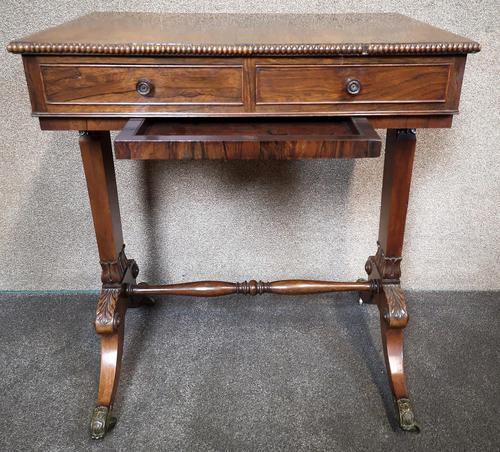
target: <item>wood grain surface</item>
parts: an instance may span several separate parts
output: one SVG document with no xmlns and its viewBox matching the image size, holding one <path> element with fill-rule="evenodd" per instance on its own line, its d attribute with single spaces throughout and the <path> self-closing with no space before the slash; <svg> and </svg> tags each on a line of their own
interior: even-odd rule
<svg viewBox="0 0 500 452">
<path fill-rule="evenodd" d="M 380 155 L 381 139 L 365 118 L 332 118 L 320 119 L 316 118 L 266 119 L 253 118 L 219 119 L 206 119 L 131 119 L 115 139 L 115 154 L 118 159 L 193 160 L 207 159 L 212 160 L 299 160 L 303 159 L 375 157 Z"/>
<path fill-rule="evenodd" d="M 271 58 L 117 57 L 69 57 L 45 56 L 24 56 L 26 74 L 32 101 L 33 113 L 38 116 L 132 117 L 136 116 L 195 115 L 207 116 L 234 115 L 247 116 L 288 115 L 396 115 L 453 114 L 457 111 L 466 56 L 400 57 Z M 139 93 L 137 87 L 142 80 L 150 85 L 150 91 L 146 96 Z M 359 92 L 355 94 L 348 93 L 348 85 L 352 80 L 359 84 Z"/>
<path fill-rule="evenodd" d="M 96 54 L 135 55 L 245 55 L 361 55 L 463 53 L 480 51 L 479 43 L 399 14 L 390 13 L 362 14 L 174 14 L 118 12 L 101 12 L 88 15 L 12 42 L 7 47 L 9 51 L 19 53 Z"/>
</svg>

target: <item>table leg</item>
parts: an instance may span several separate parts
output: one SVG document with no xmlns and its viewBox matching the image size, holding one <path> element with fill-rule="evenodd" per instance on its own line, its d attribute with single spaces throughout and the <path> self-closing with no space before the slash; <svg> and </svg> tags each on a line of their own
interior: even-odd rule
<svg viewBox="0 0 500 452">
<path fill-rule="evenodd" d="M 367 293 L 363 294 L 364 301 L 373 302 L 379 307 L 383 347 L 388 376 L 399 414 L 399 424 L 404 431 L 419 431 L 409 397 L 403 365 L 403 331 L 409 320 L 404 293 L 400 286 L 401 267 L 400 267 L 404 237 L 404 233 L 416 140 L 415 130 L 410 129 L 389 129 L 387 134 L 384 169 L 378 249 L 375 256 L 370 256 L 365 267 L 370 279 L 380 281 L 380 290 L 370 297 Z"/>
<path fill-rule="evenodd" d="M 90 427 L 92 438 L 97 439 L 103 438 L 116 422 L 111 413 L 112 407 L 118 384 L 122 356 L 125 313 L 131 302 L 125 292 L 125 285 L 134 283 L 139 271 L 137 264 L 125 256 L 111 142 L 109 132 L 80 132 L 80 148 L 87 185 L 102 270 L 102 287 L 96 310 L 95 328 L 101 339 L 101 355 L 100 376 L 97 403 L 93 413 Z"/>
</svg>

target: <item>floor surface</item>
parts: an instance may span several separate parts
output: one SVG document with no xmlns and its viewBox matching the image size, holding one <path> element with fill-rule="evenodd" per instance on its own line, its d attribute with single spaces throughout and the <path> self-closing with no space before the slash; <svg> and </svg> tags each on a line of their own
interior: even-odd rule
<svg viewBox="0 0 500 452">
<path fill-rule="evenodd" d="M 405 352 L 408 383 L 422 432 L 418 435 L 399 431 L 395 421 L 395 414 L 384 367 L 376 307 L 369 305 L 359 306 L 354 295 L 287 297 L 230 297 L 200 301 L 189 298 L 162 299 L 152 308 L 128 311 L 125 350 L 118 397 L 115 404 L 118 425 L 101 443 L 89 439 L 88 424 L 97 390 L 99 344 L 92 325 L 96 299 L 95 295 L 0 295 L 0 451 L 324 451 L 500 451 L 499 407 L 500 357 L 500 293 L 409 292 L 408 297 L 410 315 Z"/>
</svg>

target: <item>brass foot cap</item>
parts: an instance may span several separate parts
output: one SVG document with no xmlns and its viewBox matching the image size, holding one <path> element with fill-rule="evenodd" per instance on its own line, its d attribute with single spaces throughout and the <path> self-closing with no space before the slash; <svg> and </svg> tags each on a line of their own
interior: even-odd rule
<svg viewBox="0 0 500 452">
<path fill-rule="evenodd" d="M 397 404 L 399 413 L 399 420 L 400 426 L 402 430 L 416 433 L 420 433 L 420 428 L 416 422 L 412 406 L 410 400 L 406 398 L 402 398 L 397 400 Z"/>
<path fill-rule="evenodd" d="M 116 422 L 116 418 L 111 415 L 111 409 L 106 406 L 96 406 L 93 411 L 90 426 L 90 431 L 92 439 L 103 439 L 107 432 L 111 430 L 115 426 Z"/>
</svg>

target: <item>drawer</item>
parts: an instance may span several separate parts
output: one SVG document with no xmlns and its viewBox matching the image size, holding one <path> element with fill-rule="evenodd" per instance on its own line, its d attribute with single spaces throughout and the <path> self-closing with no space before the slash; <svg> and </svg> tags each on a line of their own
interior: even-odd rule
<svg viewBox="0 0 500 452">
<path fill-rule="evenodd" d="M 97 105 L 101 106 L 152 105 L 242 105 L 243 81 L 242 65 L 225 64 L 221 65 L 178 65 L 158 64 L 154 65 L 126 64 L 53 64 L 40 64 L 41 79 L 47 105 L 84 106 Z"/>
<path fill-rule="evenodd" d="M 274 160 L 374 157 L 380 156 L 381 140 L 366 118 L 232 118 L 219 119 L 211 118 L 198 119 L 182 118 L 173 119 L 159 118 L 142 119 L 130 119 L 114 141 L 116 158 L 124 159 L 222 160 L 249 160 L 253 159 Z"/>
<path fill-rule="evenodd" d="M 305 104 L 350 104 L 389 103 L 393 104 L 404 103 L 446 103 L 451 67 L 451 63 L 417 64 L 352 64 L 264 65 L 256 65 L 256 105 Z"/>
<path fill-rule="evenodd" d="M 305 115 L 348 117 L 352 116 L 453 114 L 457 112 L 466 57 L 445 56 L 427 57 L 416 56 L 400 57 L 350 57 L 326 58 L 272 57 L 248 58 L 218 57 L 209 58 L 179 57 L 73 57 L 50 55 L 34 56 L 23 56 L 34 115 L 40 116 L 97 117 L 196 116 L 286 116 Z"/>
</svg>

